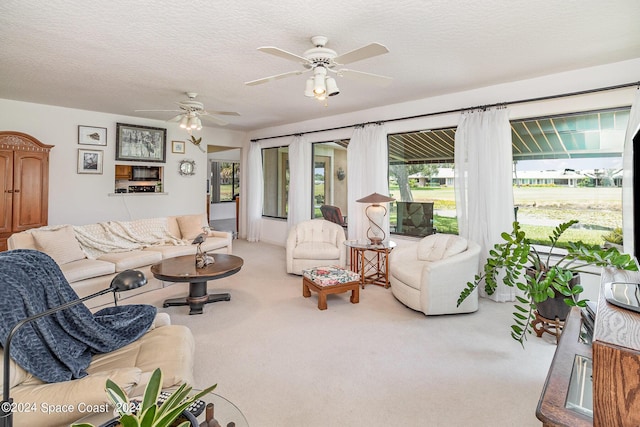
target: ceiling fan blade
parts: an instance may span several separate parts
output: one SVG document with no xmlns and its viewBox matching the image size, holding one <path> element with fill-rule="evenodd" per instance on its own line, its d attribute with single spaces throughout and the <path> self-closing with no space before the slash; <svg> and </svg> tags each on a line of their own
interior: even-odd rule
<svg viewBox="0 0 640 427">
<path fill-rule="evenodd" d="M 348 79 L 361 81 L 372 84 L 382 87 L 386 87 L 390 85 L 393 79 L 390 77 L 383 76 L 375 74 L 358 71 L 347 69 L 341 69 L 336 73 L 340 76 L 344 77 Z"/>
<path fill-rule="evenodd" d="M 276 47 L 270 46 L 266 46 L 264 47 L 259 47 L 258 50 L 281 58 L 303 64 L 307 64 L 311 62 L 306 58 L 289 52 Z"/>
<path fill-rule="evenodd" d="M 176 116 L 166 121 L 169 122 L 176 122 L 180 121 L 184 114 L 180 114 Z"/>
<path fill-rule="evenodd" d="M 224 126 L 225 125 L 229 123 L 225 121 L 216 117 L 209 115 L 205 115 L 203 114 L 199 116 L 205 119 L 207 119 L 215 123 L 220 126 Z"/>
<path fill-rule="evenodd" d="M 299 71 L 292 71 L 276 75 L 247 82 L 245 82 L 245 85 L 251 86 L 261 84 L 280 79 L 295 75 L 299 75 L 309 70 L 301 70 Z"/>
<path fill-rule="evenodd" d="M 383 54 L 388 53 L 389 51 L 386 46 L 378 43 L 372 43 L 365 46 L 348 52 L 338 56 L 334 58 L 334 62 L 341 65 L 347 64 L 362 60 Z"/>
<path fill-rule="evenodd" d="M 177 110 L 173 109 L 174 110 L 134 110 L 134 112 L 181 112 L 181 110 Z"/>
<path fill-rule="evenodd" d="M 211 114 L 219 115 L 238 116 L 240 116 L 240 114 L 236 112 L 218 111 L 204 111 L 204 112 L 200 114 L 205 115 L 213 115 Z"/>
</svg>

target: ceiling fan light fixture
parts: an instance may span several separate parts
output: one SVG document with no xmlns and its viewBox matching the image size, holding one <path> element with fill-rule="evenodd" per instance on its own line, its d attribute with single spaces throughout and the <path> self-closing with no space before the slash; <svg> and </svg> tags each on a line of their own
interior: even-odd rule
<svg viewBox="0 0 640 427">
<path fill-rule="evenodd" d="M 314 91 L 315 95 L 321 95 L 325 93 L 326 92 L 324 75 L 323 75 L 319 73 L 314 76 Z"/>
<path fill-rule="evenodd" d="M 313 77 L 311 77 L 307 79 L 306 84 L 306 88 L 304 94 L 305 96 L 309 97 L 313 97 L 315 96 L 314 89 L 314 81 Z"/>
<path fill-rule="evenodd" d="M 191 117 L 189 120 L 189 127 L 192 129 L 196 129 L 198 126 L 197 121 L 197 117 Z"/>
<path fill-rule="evenodd" d="M 186 129 L 188 125 L 189 118 L 185 115 L 184 115 L 180 121 L 180 125 L 179 123 L 180 128 Z"/>
<path fill-rule="evenodd" d="M 202 128 L 202 123 L 199 117 L 197 117 L 195 118 L 196 122 L 197 125 L 196 130 L 200 131 Z"/>
<path fill-rule="evenodd" d="M 326 91 L 329 97 L 330 96 L 334 96 L 339 94 L 340 92 L 336 82 L 334 78 L 330 77 L 326 79 Z"/>
</svg>

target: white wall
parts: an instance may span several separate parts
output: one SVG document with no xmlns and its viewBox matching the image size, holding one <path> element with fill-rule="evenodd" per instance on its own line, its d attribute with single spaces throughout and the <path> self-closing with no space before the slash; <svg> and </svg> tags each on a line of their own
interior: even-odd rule
<svg viewBox="0 0 640 427">
<path fill-rule="evenodd" d="M 0 99 L 0 130 L 17 131 L 29 134 L 46 144 L 55 145 L 50 154 L 49 224 L 83 224 L 111 220 L 123 220 L 181 214 L 206 212 L 206 176 L 207 154 L 187 141 L 185 154 L 171 154 L 171 140 L 188 140 L 188 134 L 174 123 L 74 109 Z M 140 194 L 108 195 L 114 192 L 115 139 L 117 122 L 167 128 L 167 149 L 163 190 L 166 194 Z M 203 142 L 232 147 L 241 147 L 246 140 L 246 133 L 215 128 L 205 128 L 196 134 L 203 137 Z M 79 148 L 104 150 L 103 175 L 77 174 L 77 156 Z M 107 127 L 107 146 L 78 145 L 78 125 Z M 185 177 L 178 175 L 178 162 L 184 158 L 196 161 L 196 175 Z"/>
<path fill-rule="evenodd" d="M 640 57 L 638 59 L 568 72 L 527 80 L 508 83 L 377 108 L 321 119 L 311 120 L 282 126 L 263 129 L 249 133 L 249 139 L 298 133 L 351 125 L 433 113 L 490 104 L 502 103 L 587 90 L 635 82 L 640 79 Z M 553 100 L 509 105 L 510 118 L 515 119 L 631 105 L 637 87 L 629 88 Z M 386 123 L 387 133 L 393 133 L 457 126 L 460 113 L 452 113 Z M 264 218 L 262 228 L 262 240 L 274 244 L 284 245 L 286 239 L 287 225 L 286 221 Z M 352 137 L 353 128 L 348 128 L 332 131 L 306 134 L 309 143 Z M 262 141 L 269 146 L 289 145 L 291 137 Z"/>
</svg>

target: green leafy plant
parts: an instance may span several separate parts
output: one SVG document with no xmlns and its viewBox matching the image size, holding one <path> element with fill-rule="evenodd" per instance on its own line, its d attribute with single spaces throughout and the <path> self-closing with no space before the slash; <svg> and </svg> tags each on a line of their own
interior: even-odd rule
<svg viewBox="0 0 640 427">
<path fill-rule="evenodd" d="M 193 388 L 184 383 L 170 395 L 160 406 L 157 402 L 161 391 L 162 381 L 162 373 L 160 369 L 155 369 L 146 387 L 142 400 L 139 405 L 129 399 L 125 392 L 116 384 L 108 379 L 106 383 L 107 396 L 119 414 L 119 421 L 122 427 L 169 427 L 191 403 L 215 389 L 217 384 L 189 397 Z M 94 427 L 90 424 L 81 423 L 73 425 L 73 427 Z M 191 423 L 185 420 L 177 427 L 188 427 Z M 139 408 L 134 412 L 132 412 L 134 408 Z"/>
<path fill-rule="evenodd" d="M 620 245 L 624 244 L 623 243 L 623 232 L 622 228 L 618 227 L 603 235 L 602 237 L 604 241 L 610 243 Z"/>
<path fill-rule="evenodd" d="M 584 267 L 591 266 L 612 266 L 622 270 L 638 271 L 638 266 L 629 254 L 622 254 L 615 248 L 604 249 L 599 246 L 588 245 L 580 241 L 568 243 L 566 255 L 553 255 L 553 251 L 564 232 L 579 221 L 571 220 L 557 226 L 549 237 L 552 246 L 547 254 L 542 254 L 533 246 L 518 222 L 514 221 L 511 233 L 504 232 L 501 236 L 504 241 L 495 245 L 490 251 L 482 272 L 476 275 L 473 282 L 468 282 L 466 287 L 461 293 L 457 301 L 458 307 L 484 280 L 484 289 L 489 296 L 496 291 L 499 281 L 510 287 L 517 287 L 523 294 L 516 296 L 515 310 L 511 327 L 511 337 L 524 346 L 527 335 L 532 332 L 532 324 L 538 304 L 555 297 L 557 293 L 564 296 L 564 302 L 569 306 L 586 306 L 586 300 L 579 300 L 579 295 L 583 290 L 582 286 L 569 284 L 577 273 L 589 273 Z"/>
</svg>

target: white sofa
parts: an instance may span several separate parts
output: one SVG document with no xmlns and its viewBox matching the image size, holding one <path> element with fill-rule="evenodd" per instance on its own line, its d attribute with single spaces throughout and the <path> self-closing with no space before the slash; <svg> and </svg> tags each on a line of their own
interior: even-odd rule
<svg viewBox="0 0 640 427">
<path fill-rule="evenodd" d="M 414 310 L 420 311 L 427 315 L 436 315 L 475 312 L 478 308 L 478 298 L 477 289 L 457 308 L 457 302 L 459 295 L 466 287 L 467 282 L 473 281 L 479 267 L 480 246 L 476 243 L 455 235 L 445 234 L 436 234 L 425 237 L 418 242 L 397 247 L 390 253 L 390 282 L 393 295 L 406 306 Z"/>
<path fill-rule="evenodd" d="M 170 324 L 169 316 L 165 313 L 160 313 L 149 331 L 136 341 L 113 352 L 93 356 L 85 377 L 57 383 L 44 383 L 23 369 L 11 359 L 10 394 L 15 406 L 13 425 L 18 426 L 65 426 L 106 406 L 108 400 L 105 390 L 105 383 L 108 378 L 120 385 L 129 396 L 141 396 L 155 368 L 160 368 L 163 374 L 163 388 L 171 388 L 183 383 L 194 384 L 193 374 L 195 346 L 194 338 L 187 326 Z M 4 356 L 0 347 L 0 359 Z M 65 410 L 57 409 L 64 405 Z M 0 371 L 0 380 L 4 376 Z"/>
<path fill-rule="evenodd" d="M 302 270 L 320 266 L 334 266 L 343 267 L 346 263 L 345 231 L 340 225 L 323 219 L 314 219 L 297 223 L 290 229 L 286 244 L 286 271 L 291 274 L 302 275 Z"/>
<path fill-rule="evenodd" d="M 52 257 L 60 267 L 66 278 L 79 297 L 84 297 L 109 287 L 111 281 L 117 273 L 129 269 L 140 270 L 148 279 L 147 285 L 132 291 L 116 294 L 117 299 L 125 299 L 134 295 L 154 290 L 170 284 L 154 278 L 150 271 L 152 265 L 164 259 L 185 255 L 195 255 L 196 246 L 190 243 L 208 225 L 206 214 L 197 214 L 145 219 L 123 222 L 112 222 L 74 226 L 69 225 L 41 227 L 14 234 L 8 240 L 8 249 L 35 249 L 46 253 Z M 205 251 L 230 254 L 232 250 L 232 233 L 211 230 L 202 246 Z M 87 304 L 91 309 L 113 303 L 113 296 L 109 294 L 89 300 Z"/>
</svg>

